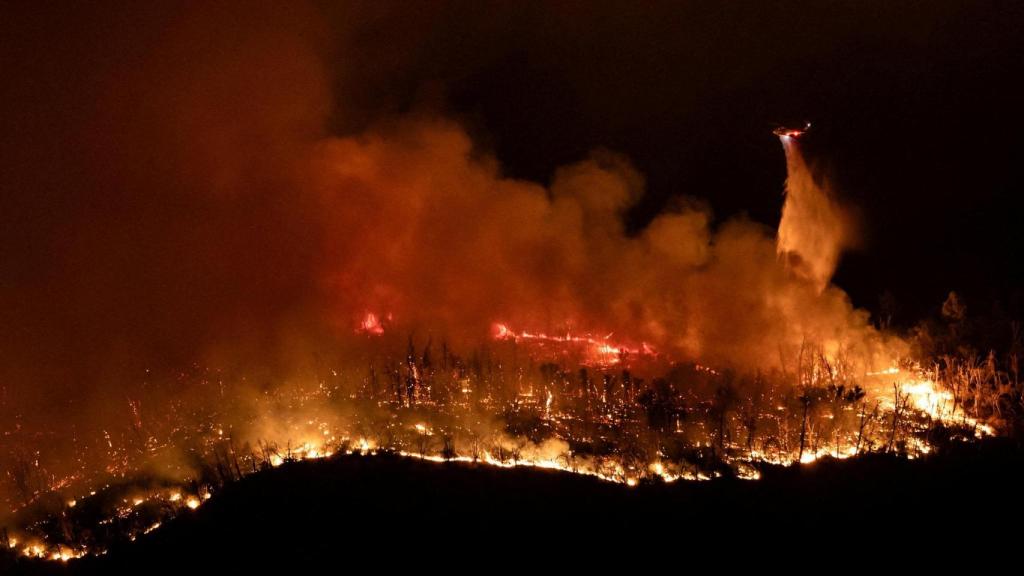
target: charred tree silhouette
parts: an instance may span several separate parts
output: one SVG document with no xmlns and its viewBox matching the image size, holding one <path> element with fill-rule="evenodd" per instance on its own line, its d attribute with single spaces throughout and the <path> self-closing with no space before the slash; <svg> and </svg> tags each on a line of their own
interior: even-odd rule
<svg viewBox="0 0 1024 576">
<path fill-rule="evenodd" d="M 408 351 L 406 357 L 406 376 L 405 380 L 406 406 L 410 407 L 416 404 L 417 398 L 417 387 L 419 378 L 415 349 L 411 334 L 408 339 Z"/>
<path fill-rule="evenodd" d="M 712 414 L 716 423 L 717 454 L 722 458 L 726 453 L 727 423 L 727 416 L 739 397 L 733 380 L 733 376 L 730 372 L 725 377 L 723 382 L 716 388 L 712 408 Z"/>
<path fill-rule="evenodd" d="M 869 414 L 865 409 L 863 403 L 861 404 L 860 417 L 858 428 L 858 434 L 855 449 L 855 455 L 859 455 L 860 453 L 865 434 L 866 427 L 877 417 L 879 406 L 879 402 L 875 402 L 872 410 Z"/>
<path fill-rule="evenodd" d="M 893 383 L 894 404 L 892 414 L 892 423 L 890 435 L 888 443 L 886 447 L 886 452 L 891 452 L 895 448 L 898 433 L 901 423 L 901 419 L 905 410 L 906 410 L 909 402 L 909 394 L 901 393 L 898 383 Z"/>
</svg>

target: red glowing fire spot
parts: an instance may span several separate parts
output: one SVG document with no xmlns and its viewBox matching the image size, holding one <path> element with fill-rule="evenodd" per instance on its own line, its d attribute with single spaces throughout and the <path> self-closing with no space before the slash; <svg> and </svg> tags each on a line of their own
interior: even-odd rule
<svg viewBox="0 0 1024 576">
<path fill-rule="evenodd" d="M 367 312 L 362 318 L 356 331 L 358 333 L 362 333 L 372 335 L 381 335 L 384 331 L 384 327 L 380 317 L 378 317 L 375 313 Z"/>
<path fill-rule="evenodd" d="M 564 335 L 550 335 L 543 333 L 533 333 L 525 331 L 516 332 L 503 323 L 493 323 L 492 328 L 492 336 L 497 340 L 504 340 L 516 342 L 533 343 L 539 346 L 552 345 L 567 355 L 573 349 L 583 353 L 584 363 L 599 366 L 612 366 L 620 363 L 626 355 L 641 355 L 652 356 L 656 355 L 655 350 L 646 343 L 642 343 L 640 347 L 631 347 L 611 342 L 612 333 L 600 338 L 596 338 L 589 334 L 575 335 L 568 333 Z"/>
<path fill-rule="evenodd" d="M 492 324 L 492 334 L 495 339 L 501 339 L 514 338 L 515 335 L 511 332 L 505 324 L 497 323 Z"/>
</svg>

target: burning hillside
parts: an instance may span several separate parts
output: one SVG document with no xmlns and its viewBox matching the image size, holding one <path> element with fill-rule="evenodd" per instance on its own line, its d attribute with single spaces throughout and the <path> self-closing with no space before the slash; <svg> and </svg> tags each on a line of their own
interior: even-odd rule
<svg viewBox="0 0 1024 576">
<path fill-rule="evenodd" d="M 425 104 L 365 117 L 359 113 L 359 58 L 332 66 L 321 7 L 282 5 L 238 10 L 217 5 L 145 11 L 127 6 L 109 26 L 78 28 L 65 40 L 61 27 L 17 39 L 20 53 L 42 52 L 9 111 L 15 145 L 2 149 L 4 187 L 19 192 L 3 202 L 0 367 L 0 464 L 3 476 L 0 546 L 13 556 L 62 561 L 105 554 L 202 508 L 233 484 L 300 461 L 378 456 L 424 462 L 458 462 L 469 468 L 540 468 L 631 487 L 719 479 L 759 479 L 764 471 L 872 454 L 916 460 L 954 445 L 1016 430 L 1021 406 L 1015 347 L 1005 363 L 964 348 L 965 312 L 954 293 L 943 309 L 944 339 L 895 331 L 855 306 L 833 279 L 844 251 L 859 244 L 856 202 L 840 196 L 830 173 L 813 161 L 814 131 L 778 128 L 787 171 L 776 231 L 745 216 L 713 217 L 708 202 L 679 193 L 644 219 L 650 185 L 628 156 L 603 149 L 574 154 L 546 180 L 513 175 L 472 119 Z M 357 11 L 339 41 L 356 46 L 374 19 Z M 35 98 L 51 69 L 63 72 L 61 90 Z"/>
<path fill-rule="evenodd" d="M 127 398 L 128 425 L 90 446 L 83 442 L 79 466 L 65 475 L 47 474 L 39 461 L 20 458 L 9 475 L 18 491 L 13 510 L 16 528 L 5 533 L 5 545 L 25 556 L 67 561 L 85 554 L 102 554 L 113 544 L 147 535 L 175 516 L 199 506 L 227 484 L 254 473 L 294 461 L 383 453 L 429 461 L 553 469 L 633 486 L 649 481 L 705 480 L 724 476 L 757 479 L 762 465 L 806 464 L 823 457 L 841 459 L 881 451 L 916 458 L 953 439 L 967 440 L 994 433 L 960 391 L 940 385 L 940 378 L 912 365 L 897 366 L 903 344 L 851 319 L 858 316 L 843 305 L 822 340 L 807 332 L 798 349 L 787 354 L 786 340 L 777 341 L 779 356 L 752 373 L 742 362 L 708 365 L 685 360 L 686 353 L 663 337 L 660 347 L 565 329 L 549 333 L 518 330 L 504 322 L 492 322 L 490 335 L 471 348 L 428 333 L 425 341 L 403 326 L 401 313 L 365 313 L 349 328 L 356 339 L 336 361 L 324 361 L 315 375 L 254 392 L 244 376 L 204 370 L 180 376 L 173 384 L 209 390 L 218 398 L 171 399 L 167 414 L 148 410 L 139 399 Z M 780 235 L 779 250 L 787 257 L 763 262 L 788 283 L 813 309 L 841 293 L 817 286 L 833 252 L 804 253 L 798 245 L 785 246 Z M 788 199 L 828 205 L 824 190 L 811 187 L 791 143 Z M 799 211 L 784 210 L 783 227 L 799 229 Z M 819 276 L 805 280 L 800 266 L 807 261 Z M 890 368 L 871 370 L 874 362 L 888 361 Z M 789 318 L 800 318 L 801 307 L 794 307 Z"/>
</svg>

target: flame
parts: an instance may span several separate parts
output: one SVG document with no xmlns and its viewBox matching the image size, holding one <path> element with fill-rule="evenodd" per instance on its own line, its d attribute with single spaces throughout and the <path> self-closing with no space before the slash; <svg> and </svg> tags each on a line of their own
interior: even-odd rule
<svg viewBox="0 0 1024 576">
<path fill-rule="evenodd" d="M 579 455 L 569 448 L 568 438 L 589 441 L 578 425 L 622 426 L 628 417 L 612 404 L 625 400 L 599 396 L 592 400 L 590 415 L 574 413 L 565 391 L 535 383 L 504 404 L 491 397 L 477 398 L 482 409 L 498 412 L 508 409 L 528 409 L 556 434 L 549 442 L 538 444 L 498 436 L 490 444 L 441 449 L 441 437 L 447 442 L 453 429 L 448 422 L 462 411 L 472 419 L 478 418 L 460 392 L 449 406 L 428 399 L 411 406 L 398 407 L 383 400 L 379 406 L 389 415 L 382 420 L 391 431 L 375 440 L 353 431 L 362 424 L 329 419 L 330 412 L 321 412 L 322 416 L 293 418 L 276 403 L 274 411 L 261 418 L 278 421 L 272 428 L 277 436 L 265 442 L 266 450 L 253 463 L 252 470 L 298 461 L 324 459 L 339 454 L 371 456 L 381 452 L 431 462 L 451 462 L 503 468 L 527 467 L 588 476 L 634 488 L 651 479 L 664 482 L 709 480 L 717 476 L 686 463 L 673 461 L 660 452 L 650 454 L 646 461 L 632 461 L 616 451 L 605 457 Z M 864 416 L 874 402 L 890 413 L 899 407 L 918 430 L 934 421 L 971 425 L 979 436 L 995 433 L 992 428 L 955 411 L 952 393 L 920 370 L 895 366 L 867 373 L 861 379 L 870 400 L 846 408 L 848 419 Z M 842 429 L 799 452 L 795 445 L 774 449 L 742 446 L 731 440 L 720 445 L 737 478 L 755 480 L 760 478 L 759 463 L 787 466 L 810 465 L 823 458 L 846 459 L 867 450 L 850 429 Z M 127 495 L 114 513 L 119 518 L 146 518 L 126 536 L 131 540 L 149 533 L 183 510 L 195 510 L 213 496 L 208 486 L 196 488 L 184 483 L 144 494 Z M 588 335 L 558 335 L 513 331 L 507 324 L 494 324 L 493 336 L 498 339 L 562 348 L 575 346 L 601 354 L 646 354 L 645 348 L 629 348 L 611 340 L 612 334 L 599 338 Z M 48 544 L 44 541 L 9 538 L 9 546 L 35 558 L 65 561 L 88 554 L 104 554 L 104 550 Z M 332 391 L 319 385 L 313 393 L 297 391 L 282 404 L 301 411 L 311 406 L 328 406 Z M 777 414 L 761 414 L 765 418 L 789 418 L 798 425 L 799 412 L 782 397 L 766 401 L 766 409 Z M 216 446 L 232 441 L 230 428 L 214 422 L 195 434 Z M 922 435 L 901 434 L 906 456 L 913 459 L 932 451 Z M 826 426 L 843 417 L 843 413 L 818 413 L 818 426 Z M 709 377 L 721 377 L 721 370 L 697 363 L 693 370 Z M 824 381 L 842 377 L 841 369 L 831 365 L 820 374 Z M 99 493 L 91 489 L 87 495 L 63 499 L 69 508 Z M 687 423 L 676 420 L 673 434 L 687 434 Z M 454 391 L 474 388 L 453 377 Z M 149 499 L 168 505 L 138 508 Z M 160 517 L 137 516 L 161 509 Z M 696 448 L 713 446 L 709 438 Z"/>
<path fill-rule="evenodd" d="M 360 322 L 356 332 L 371 335 L 380 335 L 384 333 L 384 327 L 379 317 L 374 312 L 366 312 Z"/>
<path fill-rule="evenodd" d="M 890 386 L 894 384 L 900 395 L 905 396 L 910 408 L 926 415 L 932 420 L 949 425 L 961 423 L 975 429 L 975 437 L 996 436 L 996 430 L 991 426 L 971 417 L 961 410 L 958 415 L 956 408 L 956 402 L 952 391 L 945 389 L 933 379 L 923 374 L 921 370 L 902 370 L 896 366 L 884 371 L 868 373 L 869 376 L 889 376 L 891 381 Z M 882 399 L 882 403 L 888 410 L 893 410 L 897 404 L 891 387 L 885 391 L 875 388 L 875 394 Z M 920 451 L 927 452 L 929 447 L 922 445 Z"/>
<path fill-rule="evenodd" d="M 554 345 L 562 355 L 572 354 L 573 348 L 581 350 L 583 356 L 582 363 L 588 365 L 606 367 L 620 364 L 626 356 L 656 356 L 654 349 L 645 342 L 638 347 L 631 347 L 610 341 L 612 333 L 598 339 L 591 334 L 573 335 L 570 331 L 563 335 L 551 335 L 544 333 L 534 333 L 526 331 L 514 331 L 507 324 L 496 322 L 492 324 L 493 339 L 516 342 L 534 343 L 539 346 Z"/>
</svg>

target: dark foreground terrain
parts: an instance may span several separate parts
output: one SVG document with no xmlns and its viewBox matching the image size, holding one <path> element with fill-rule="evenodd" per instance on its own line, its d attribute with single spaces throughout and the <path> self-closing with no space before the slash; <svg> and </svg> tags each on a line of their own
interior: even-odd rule
<svg viewBox="0 0 1024 576">
<path fill-rule="evenodd" d="M 335 573 L 355 571 L 366 562 L 389 569 L 429 565 L 476 566 L 489 569 L 547 562 L 601 564 L 606 560 L 639 568 L 650 562 L 670 564 L 715 556 L 721 559 L 722 549 L 768 551 L 778 562 L 799 561 L 809 555 L 839 559 L 846 555 L 954 558 L 1002 548 L 1005 541 L 1020 540 L 1020 523 L 1024 506 L 1024 450 L 1009 440 L 949 447 L 944 454 L 916 461 L 875 454 L 850 461 L 821 461 L 802 467 L 765 469 L 761 481 L 723 480 L 642 485 L 630 488 L 572 474 L 524 468 L 507 469 L 461 464 L 440 464 L 386 455 L 337 457 L 330 460 L 289 463 L 227 486 L 197 511 L 187 513 L 134 543 L 113 549 L 105 556 L 60 564 L 3 558 L 0 573 L 108 574 L 113 573 L 240 573 L 244 570 L 270 571 L 273 566 L 288 566 L 284 573 Z"/>
</svg>

